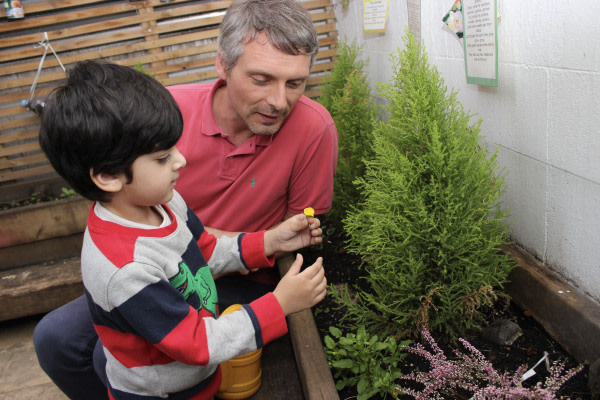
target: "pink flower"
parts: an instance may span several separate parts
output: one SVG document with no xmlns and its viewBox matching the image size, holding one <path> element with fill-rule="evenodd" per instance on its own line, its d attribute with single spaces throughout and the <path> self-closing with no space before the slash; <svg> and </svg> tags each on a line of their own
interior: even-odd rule
<svg viewBox="0 0 600 400">
<path fill-rule="evenodd" d="M 416 382 L 424 387 L 420 390 L 398 386 L 397 390 L 418 400 L 469 398 L 471 400 L 554 400 L 556 393 L 563 384 L 583 369 L 583 364 L 564 373 L 565 365 L 557 360 L 552 364 L 549 375 L 543 384 L 539 382 L 535 387 L 527 388 L 521 386 L 521 378 L 527 369 L 527 365 L 522 365 L 513 373 L 499 374 L 481 352 L 464 339 L 458 339 L 469 353 L 462 353 L 455 349 L 456 360 L 448 360 L 427 329 L 423 328 L 422 335 L 432 351 L 427 351 L 422 344 L 418 343 L 413 346 L 403 346 L 404 350 L 422 357 L 429 362 L 431 369 L 427 371 L 415 372 L 401 376 L 400 380 Z M 465 398 L 465 392 L 471 396 Z"/>
</svg>

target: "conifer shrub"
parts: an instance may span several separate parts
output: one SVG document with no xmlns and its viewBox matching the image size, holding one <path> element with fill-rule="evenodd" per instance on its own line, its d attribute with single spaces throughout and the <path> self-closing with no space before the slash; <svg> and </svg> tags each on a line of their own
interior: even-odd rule
<svg viewBox="0 0 600 400">
<path fill-rule="evenodd" d="M 426 52 L 408 31 L 404 37 L 406 48 L 391 56 L 393 64 L 393 79 L 377 86 L 386 103 L 385 110 L 388 116 L 374 128 L 374 158 L 366 163 L 366 174 L 355 182 L 362 196 L 358 207 L 343 220 L 344 228 L 349 238 L 347 250 L 359 254 L 365 263 L 365 286 L 351 296 L 349 290 L 329 291 L 346 309 L 346 317 L 342 322 L 351 328 L 365 324 L 370 333 L 381 335 L 418 336 L 421 326 L 454 342 L 470 328 L 480 327 L 485 324 L 485 311 L 500 298 L 509 298 L 501 290 L 513 265 L 508 255 L 501 253 L 498 247 L 508 242 L 507 210 L 503 208 L 500 198 L 505 189 L 504 172 L 497 166 L 497 150 L 491 154 L 480 141 L 480 120 L 471 124 L 472 115 L 465 111 L 457 99 L 455 91 L 449 92 L 435 67 L 430 66 Z"/>
<path fill-rule="evenodd" d="M 359 60 L 360 49 L 355 42 L 348 44 L 344 41 L 338 44 L 337 59 L 330 75 L 323 84 L 321 88 L 322 93 L 318 100 L 330 113 L 335 123 L 338 134 L 338 161 L 336 173 L 334 180 L 334 195 L 332 208 L 328 215 L 328 220 L 334 223 L 340 224 L 350 208 L 357 203 L 360 197 L 358 190 L 352 182 L 364 175 L 365 169 L 364 160 L 369 160 L 373 157 L 372 144 L 373 140 L 372 133 L 376 110 L 364 70 L 366 64 L 366 60 Z"/>
</svg>

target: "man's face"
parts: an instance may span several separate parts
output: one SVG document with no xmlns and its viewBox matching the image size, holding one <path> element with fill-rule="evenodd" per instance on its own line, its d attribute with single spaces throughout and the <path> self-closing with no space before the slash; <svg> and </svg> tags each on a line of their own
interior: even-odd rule
<svg viewBox="0 0 600 400">
<path fill-rule="evenodd" d="M 219 77 L 227 81 L 227 96 L 230 105 L 239 120 L 249 127 L 251 133 L 271 135 L 277 132 L 299 98 L 303 94 L 310 70 L 311 57 L 307 55 L 289 55 L 278 50 L 268 41 L 265 35 L 261 33 L 257 38 L 244 46 L 244 52 L 230 71 L 225 71 L 221 63 L 217 63 L 217 70 Z"/>
</svg>

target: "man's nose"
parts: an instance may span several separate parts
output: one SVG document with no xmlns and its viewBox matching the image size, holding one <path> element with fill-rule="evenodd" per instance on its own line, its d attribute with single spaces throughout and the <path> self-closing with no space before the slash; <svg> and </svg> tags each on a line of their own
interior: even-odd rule
<svg viewBox="0 0 600 400">
<path fill-rule="evenodd" d="M 287 101 L 286 100 L 286 88 L 285 83 L 276 83 L 271 86 L 267 100 L 267 103 L 273 108 L 277 110 L 281 110 L 285 109 Z"/>
</svg>

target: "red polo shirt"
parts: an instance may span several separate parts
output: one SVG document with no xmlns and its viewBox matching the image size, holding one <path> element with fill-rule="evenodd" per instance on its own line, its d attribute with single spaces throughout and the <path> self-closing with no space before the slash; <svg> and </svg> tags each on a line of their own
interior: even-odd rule
<svg viewBox="0 0 600 400">
<path fill-rule="evenodd" d="M 331 207 L 333 192 L 333 181 L 337 160 L 337 132 L 332 118 L 324 107 L 304 96 L 300 98 L 279 131 L 273 135 L 256 135 L 237 148 L 225 133 L 223 133 L 214 120 L 212 109 L 212 101 L 215 91 L 224 82 L 218 81 L 212 84 L 191 84 L 168 87 L 180 107 L 184 122 L 183 134 L 177 146 L 187 161 L 187 166 L 181 170 L 176 188 L 206 226 L 228 231 L 241 231 L 250 232 L 268 228 L 281 221 L 288 210 L 294 213 L 301 213 L 305 207 L 313 206 L 316 214 L 326 213 Z"/>
</svg>

